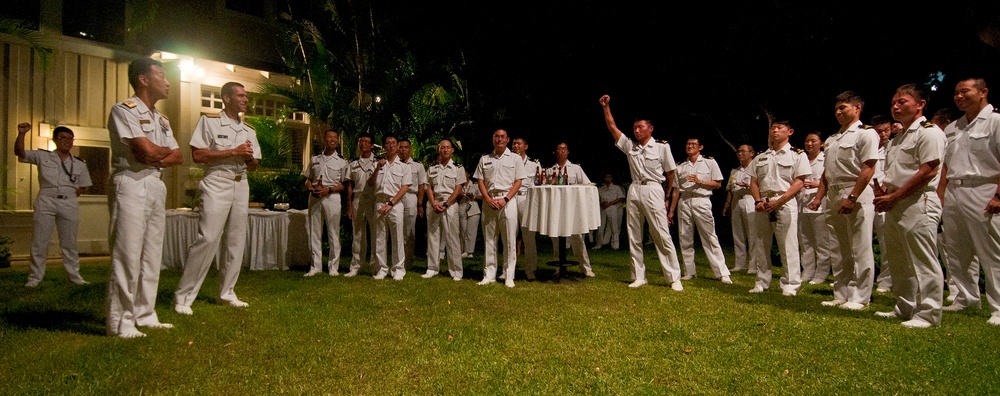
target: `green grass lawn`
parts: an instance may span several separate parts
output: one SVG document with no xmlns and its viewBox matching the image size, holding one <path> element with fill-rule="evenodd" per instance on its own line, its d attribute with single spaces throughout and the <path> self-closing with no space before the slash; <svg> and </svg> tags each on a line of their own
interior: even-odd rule
<svg viewBox="0 0 1000 396">
<path fill-rule="evenodd" d="M 829 285 L 805 286 L 796 297 L 782 297 L 775 284 L 766 293 L 749 295 L 753 275 L 735 274 L 733 286 L 714 281 L 703 257 L 699 255 L 699 278 L 685 282 L 684 292 L 674 292 L 664 283 L 654 251 L 646 254 L 650 285 L 629 290 L 628 253 L 603 250 L 590 252 L 597 278 L 558 283 L 520 281 L 513 290 L 498 284 L 480 286 L 482 255 L 466 260 L 466 279 L 458 283 L 445 276 L 421 280 L 424 262 L 417 262 L 404 281 L 318 276 L 303 279 L 303 271 L 243 271 L 236 292 L 251 307 L 240 309 L 215 304 L 217 272 L 211 271 L 189 317 L 172 312 L 172 296 L 181 272 L 163 270 L 157 308 L 161 320 L 176 325 L 170 330 L 148 330 L 146 339 L 126 340 L 105 336 L 105 305 L 108 259 L 88 260 L 81 271 L 91 284 L 78 287 L 67 281 L 61 266 L 52 265 L 39 289 L 25 289 L 27 265 L 0 270 L 0 394 L 582 394 L 966 394 L 1000 393 L 1000 328 L 987 325 L 988 311 L 946 313 L 941 328 L 907 329 L 894 320 L 876 318 L 872 312 L 891 308 L 892 297 L 880 294 L 866 312 L 851 312 L 819 306 L 832 295 Z"/>
</svg>

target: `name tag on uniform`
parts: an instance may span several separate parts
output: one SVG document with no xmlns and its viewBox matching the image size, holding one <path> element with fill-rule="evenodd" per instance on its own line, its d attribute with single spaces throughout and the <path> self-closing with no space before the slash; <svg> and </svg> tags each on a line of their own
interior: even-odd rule
<svg viewBox="0 0 1000 396">
<path fill-rule="evenodd" d="M 140 125 L 149 124 L 151 123 L 151 120 L 145 119 L 140 119 L 139 121 Z"/>
<path fill-rule="evenodd" d="M 223 139 L 227 139 L 230 137 L 227 135 L 220 134 L 216 136 L 218 137 L 216 138 Z"/>
</svg>

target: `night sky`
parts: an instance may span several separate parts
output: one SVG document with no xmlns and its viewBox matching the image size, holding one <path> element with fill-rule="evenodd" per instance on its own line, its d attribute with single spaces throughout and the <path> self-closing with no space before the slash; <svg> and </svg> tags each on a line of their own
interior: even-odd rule
<svg viewBox="0 0 1000 396">
<path fill-rule="evenodd" d="M 604 93 L 612 95 L 612 108 L 620 128 L 630 135 L 632 120 L 639 115 L 655 121 L 654 138 L 669 140 L 678 161 L 683 159 L 683 144 L 688 136 L 703 138 L 705 155 L 716 157 L 727 176 L 736 156 L 719 135 L 734 144 L 748 141 L 761 150 L 766 144 L 766 108 L 797 126 L 791 143 L 799 147 L 807 131 L 822 131 L 825 137 L 839 128 L 833 116 L 833 99 L 841 90 L 857 90 L 867 101 L 861 120 L 867 122 L 875 114 L 887 114 L 894 88 L 909 82 L 924 83 L 932 72 L 942 71 L 946 76 L 940 90 L 931 97 L 926 114 L 952 104 L 951 93 L 959 75 L 980 75 L 1000 85 L 1000 50 L 984 43 L 978 35 L 986 26 L 1000 26 L 1000 2 L 952 1 L 932 7 L 917 8 L 911 3 L 869 2 L 860 9 L 848 8 L 861 2 L 821 3 L 844 5 L 840 8 L 816 8 L 815 2 L 792 1 L 746 2 L 697 1 L 688 4 L 651 6 L 648 2 L 537 2 L 525 7 L 503 2 L 438 1 L 401 6 L 407 9 L 396 26 L 420 56 L 435 57 L 465 55 L 466 75 L 484 108 L 505 115 L 498 125 L 480 121 L 474 133 L 487 136 L 496 125 L 507 128 L 512 136 L 530 136 L 529 154 L 551 165 L 556 141 L 569 140 L 572 160 L 581 163 L 593 180 L 606 170 L 627 177 L 626 158 L 616 150 L 603 122 L 597 100 Z M 468 138 L 467 150 L 483 152 L 490 149 L 488 139 Z"/>
</svg>

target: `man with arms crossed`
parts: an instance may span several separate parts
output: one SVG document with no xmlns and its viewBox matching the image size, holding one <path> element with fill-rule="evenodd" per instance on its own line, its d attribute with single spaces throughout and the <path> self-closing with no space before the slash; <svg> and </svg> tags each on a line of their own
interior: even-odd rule
<svg viewBox="0 0 1000 396">
<path fill-rule="evenodd" d="M 108 290 L 108 333 L 123 338 L 134 338 L 146 336 L 135 327 L 170 328 L 171 324 L 159 322 L 154 309 L 161 265 L 164 236 L 166 187 L 160 178 L 161 169 L 182 163 L 183 159 L 168 120 L 154 107 L 156 102 L 167 97 L 169 93 L 169 83 L 161 63 L 149 58 L 141 58 L 130 63 L 128 70 L 129 82 L 136 94 L 112 107 L 108 123 L 111 151 L 112 172 L 109 192 L 111 269 Z"/>
<path fill-rule="evenodd" d="M 876 316 L 901 319 L 904 327 L 923 328 L 940 325 L 942 312 L 943 278 L 940 264 L 937 259 L 936 232 L 942 211 L 941 202 L 936 193 L 939 177 L 938 169 L 945 151 L 945 135 L 938 127 L 927 121 L 922 112 L 927 103 L 924 90 L 916 84 L 907 84 L 897 89 L 892 100 L 892 116 L 904 126 L 889 143 L 886 164 L 886 193 L 874 199 L 875 210 L 886 213 L 886 251 L 892 263 L 893 293 L 897 299 L 893 311 L 876 312 Z"/>
<path fill-rule="evenodd" d="M 473 176 L 477 181 L 483 199 L 482 218 L 485 248 L 484 269 L 484 278 L 478 285 L 486 285 L 495 282 L 497 266 L 497 234 L 499 231 L 504 249 L 504 271 L 506 275 L 505 284 L 509 289 L 514 287 L 514 274 L 516 262 L 516 253 L 515 242 L 518 225 L 518 216 L 516 194 L 527 175 L 524 171 L 523 160 L 507 149 L 508 135 L 504 129 L 498 129 L 493 133 L 492 142 L 495 148 L 492 152 L 481 157 Z"/>
<path fill-rule="evenodd" d="M 678 228 L 682 258 L 684 264 L 682 280 L 693 279 L 696 275 L 694 243 L 694 231 L 698 232 L 707 258 L 715 278 L 726 284 L 732 284 L 728 267 L 715 230 L 715 225 L 710 198 L 713 190 L 722 186 L 723 177 L 716 161 L 700 155 L 704 147 L 696 137 L 687 140 L 685 150 L 688 159 L 677 166 L 677 186 L 674 190 L 670 213 L 677 211 Z"/>
<path fill-rule="evenodd" d="M 625 136 L 617 127 L 610 109 L 610 96 L 604 95 L 599 100 L 602 107 L 606 125 L 616 142 L 616 146 L 626 155 L 629 165 L 632 181 L 627 194 L 627 227 L 629 239 L 630 257 L 634 280 L 628 287 L 638 287 L 647 284 L 642 247 L 642 225 L 648 220 L 651 237 L 656 248 L 665 279 L 674 291 L 682 291 L 683 287 L 680 280 L 680 265 L 669 233 L 667 215 L 667 200 L 664 191 L 664 182 L 668 191 L 674 179 L 675 164 L 668 145 L 659 143 L 652 139 L 653 125 L 649 119 L 640 119 L 634 122 L 633 129 L 636 142 Z"/>
<path fill-rule="evenodd" d="M 225 230 L 225 251 L 219 264 L 219 300 L 233 307 L 247 307 L 248 304 L 238 299 L 233 290 L 242 267 L 248 224 L 249 187 L 246 172 L 257 168 L 261 154 L 255 131 L 241 120 L 241 116 L 246 110 L 248 97 L 242 83 L 227 82 L 221 89 L 224 109 L 220 114 L 202 115 L 192 135 L 190 145 L 194 162 L 202 165 L 206 174 L 199 184 L 202 196 L 198 235 L 191 247 L 175 297 L 175 312 L 187 315 L 192 315 L 191 306 L 219 249 L 220 240 Z"/>
<path fill-rule="evenodd" d="M 92 185 L 86 164 L 80 159 L 70 154 L 75 139 L 73 131 L 63 126 L 56 127 L 53 131 L 52 139 L 56 145 L 56 152 L 51 152 L 44 150 L 25 150 L 24 145 L 25 136 L 31 129 L 30 123 L 21 123 L 17 125 L 18 133 L 14 147 L 14 152 L 20 162 L 34 164 L 38 167 L 39 190 L 33 209 L 34 230 L 29 266 L 31 270 L 25 287 L 37 287 L 44 277 L 48 246 L 51 237 L 53 225 L 57 228 L 64 267 L 71 282 L 80 285 L 88 283 L 80 275 L 79 255 L 77 249 L 77 234 L 79 223 L 79 209 L 77 198 L 88 187 Z"/>
<path fill-rule="evenodd" d="M 948 142 L 945 153 L 939 195 L 943 194 L 944 230 L 949 272 L 957 290 L 955 301 L 943 311 L 957 311 L 968 308 L 978 309 L 981 304 L 979 289 L 979 262 L 985 271 L 987 300 L 991 311 L 990 324 L 1000 326 L 1000 215 L 1000 192 L 997 187 L 1000 176 L 1000 114 L 988 101 L 988 89 L 984 79 L 971 78 L 959 82 L 955 88 L 954 100 L 958 108 L 965 112 L 964 116 L 947 126 L 945 132 Z"/>
<path fill-rule="evenodd" d="M 321 238 L 325 221 L 327 228 L 329 250 L 328 257 L 328 272 L 330 276 L 338 276 L 341 247 L 340 242 L 341 194 L 344 190 L 344 184 L 348 179 L 349 163 L 339 155 L 340 133 L 332 129 L 323 132 L 325 150 L 320 154 L 313 156 L 310 161 L 310 166 L 306 171 L 306 188 L 310 191 L 308 211 L 309 217 L 307 225 L 312 266 L 305 276 L 310 277 L 322 272 L 322 251 Z"/>
<path fill-rule="evenodd" d="M 827 198 L 825 219 L 831 230 L 830 250 L 834 281 L 834 300 L 821 302 L 822 306 L 836 306 L 848 310 L 863 310 L 871 300 L 874 277 L 874 258 L 871 242 L 874 213 L 872 202 L 874 194 L 869 184 L 877 166 L 879 137 L 875 130 L 861 123 L 860 116 L 864 103 L 861 97 L 850 90 L 837 95 L 835 102 L 835 116 L 841 126 L 840 130 L 827 139 L 825 167 L 816 196 L 810 204 L 811 209 L 816 210 L 821 206 L 823 198 Z"/>
</svg>

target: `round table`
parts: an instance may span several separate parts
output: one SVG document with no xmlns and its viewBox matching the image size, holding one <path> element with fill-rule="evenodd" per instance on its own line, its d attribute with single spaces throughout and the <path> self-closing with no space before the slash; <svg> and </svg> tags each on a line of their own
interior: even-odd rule
<svg viewBox="0 0 1000 396">
<path fill-rule="evenodd" d="M 530 230 L 541 234 L 559 238 L 558 246 L 559 260 L 549 263 L 559 266 L 560 274 L 566 274 L 564 266 L 577 263 L 566 260 L 565 238 L 574 235 L 585 234 L 600 227 L 600 215 L 599 196 L 597 187 L 592 185 L 544 185 L 530 187 L 527 191 L 526 203 L 527 207 L 525 218 L 521 219 L 523 224 Z"/>
</svg>

